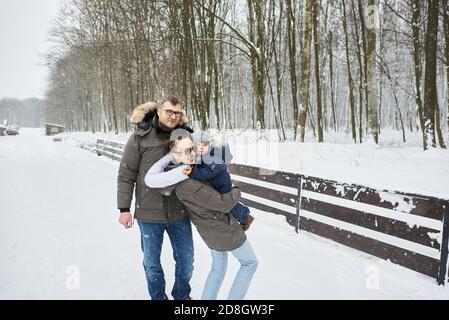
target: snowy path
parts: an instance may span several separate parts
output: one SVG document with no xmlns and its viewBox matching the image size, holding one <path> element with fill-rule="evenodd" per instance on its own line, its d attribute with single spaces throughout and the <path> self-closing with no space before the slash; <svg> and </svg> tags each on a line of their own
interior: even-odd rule
<svg viewBox="0 0 449 320">
<path fill-rule="evenodd" d="M 52 138 L 43 136 L 43 130 L 23 129 L 18 137 L 0 137 L 0 144 L 0 256 L 0 299 L 147 299 L 145 280 L 141 265 L 141 257 L 138 227 L 125 231 L 117 222 L 117 213 L 115 202 L 117 163 L 68 144 L 53 142 Z M 449 299 L 449 287 L 437 287 L 433 279 L 315 236 L 305 233 L 298 236 L 280 217 L 265 213 L 254 211 L 256 219 L 248 235 L 258 255 L 260 263 L 247 299 L 394 299 L 398 298 Z M 192 281 L 192 296 L 198 300 L 208 269 L 210 259 L 208 250 L 195 232 L 195 269 Z M 169 294 L 173 281 L 173 263 L 169 243 L 167 238 L 164 244 L 163 258 Z M 232 257 L 220 297 L 225 297 L 238 266 Z M 71 290 L 66 285 L 79 269 L 80 288 Z M 378 272 L 379 278 L 378 286 L 369 280 Z"/>
</svg>

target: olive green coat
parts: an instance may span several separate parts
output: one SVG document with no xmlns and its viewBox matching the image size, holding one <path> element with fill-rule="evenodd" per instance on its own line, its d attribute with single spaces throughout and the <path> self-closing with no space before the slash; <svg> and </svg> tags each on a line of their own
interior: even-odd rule
<svg viewBox="0 0 449 320">
<path fill-rule="evenodd" d="M 238 221 L 228 212 L 239 202 L 240 196 L 240 192 L 238 188 L 234 187 L 229 193 L 223 194 L 218 193 L 209 183 L 192 179 L 189 178 L 177 184 L 174 192 L 187 209 L 192 222 L 196 227 L 200 235 L 209 248 L 219 251 L 231 251 L 236 249 L 243 245 L 246 240 L 246 235 Z"/>
<path fill-rule="evenodd" d="M 117 206 L 119 209 L 130 208 L 133 196 L 134 188 L 135 190 L 135 218 L 143 221 L 157 223 L 169 223 L 183 218 L 188 214 L 184 206 L 177 198 L 175 194 L 164 196 L 155 189 L 148 188 L 145 184 L 144 179 L 145 175 L 150 167 L 167 153 L 166 147 L 166 143 L 170 138 L 170 133 L 158 130 L 153 125 L 147 130 L 137 128 L 135 132 L 131 135 L 124 149 L 119 169 L 117 181 Z"/>
</svg>

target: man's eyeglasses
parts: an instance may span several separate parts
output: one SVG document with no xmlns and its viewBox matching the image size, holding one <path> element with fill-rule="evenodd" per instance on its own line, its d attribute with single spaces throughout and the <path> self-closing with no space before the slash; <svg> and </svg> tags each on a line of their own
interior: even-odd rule
<svg viewBox="0 0 449 320">
<path fill-rule="evenodd" d="M 183 112 L 179 112 L 169 109 L 161 109 L 165 111 L 165 112 L 168 117 L 172 117 L 174 114 L 176 118 L 180 118 L 184 113 Z"/>
</svg>

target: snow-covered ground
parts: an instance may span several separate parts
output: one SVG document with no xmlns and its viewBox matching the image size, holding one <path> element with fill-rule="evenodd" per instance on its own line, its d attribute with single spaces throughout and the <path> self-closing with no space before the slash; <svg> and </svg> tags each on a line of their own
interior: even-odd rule
<svg viewBox="0 0 449 320">
<path fill-rule="evenodd" d="M 0 137 L 0 211 L 2 222 L 0 228 L 0 299 L 148 299 L 142 267 L 138 227 L 126 231 L 117 223 L 116 196 L 116 179 L 118 163 L 82 149 L 78 146 L 88 141 L 95 142 L 96 136 L 88 133 L 64 134 L 63 142 L 54 142 L 52 137 L 43 136 L 43 129 L 22 129 L 19 136 Z M 449 287 L 437 286 L 434 279 L 305 232 L 297 235 L 283 218 L 252 209 L 256 220 L 247 234 L 259 258 L 259 266 L 248 294 L 247 299 L 449 299 Z M 441 150 L 425 152 L 416 147 L 398 149 L 372 146 L 368 144 L 357 146 L 305 144 L 301 146 L 286 143 L 274 145 L 269 153 L 260 151 L 268 158 L 277 151 L 280 162 L 271 164 L 286 171 L 298 171 L 339 180 L 360 182 L 428 194 L 448 196 L 449 154 Z M 256 156 L 260 149 L 267 150 L 263 144 L 251 141 L 252 137 L 241 134 L 230 138 L 236 161 L 254 164 L 265 164 L 266 160 Z M 195 269 L 192 281 L 193 298 L 199 299 L 210 263 L 209 251 L 195 231 Z M 166 273 L 168 294 L 173 283 L 174 265 L 168 239 L 165 240 L 162 260 Z M 226 278 L 219 297 L 225 298 L 238 265 L 232 257 Z M 126 141 L 126 135 L 113 139 Z"/>
</svg>

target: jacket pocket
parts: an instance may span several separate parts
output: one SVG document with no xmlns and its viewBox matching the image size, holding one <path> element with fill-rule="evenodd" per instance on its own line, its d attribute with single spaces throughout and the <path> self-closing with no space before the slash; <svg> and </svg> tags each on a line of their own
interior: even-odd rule
<svg viewBox="0 0 449 320">
<path fill-rule="evenodd" d="M 149 187 L 144 187 L 141 193 L 141 199 L 140 204 L 142 209 L 158 210 L 162 211 L 164 207 L 163 204 L 164 201 L 162 195 L 159 194 L 156 190 L 148 188 Z"/>
</svg>

